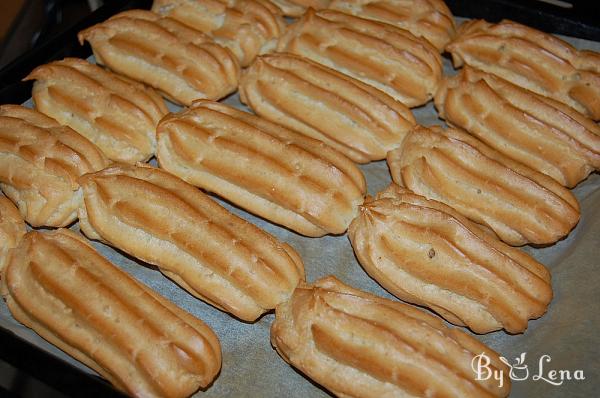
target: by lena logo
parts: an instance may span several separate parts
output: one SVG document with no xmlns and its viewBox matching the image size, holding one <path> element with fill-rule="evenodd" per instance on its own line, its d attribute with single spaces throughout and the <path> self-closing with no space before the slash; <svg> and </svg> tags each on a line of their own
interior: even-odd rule
<svg viewBox="0 0 600 398">
<path fill-rule="evenodd" d="M 510 379 L 516 381 L 527 380 L 529 376 L 529 371 L 528 367 L 525 362 L 526 353 L 521 353 L 520 357 L 516 357 L 513 365 L 510 364 L 507 359 L 501 356 L 500 360 L 508 366 L 510 370 L 509 375 Z"/>
<path fill-rule="evenodd" d="M 574 380 L 579 381 L 585 380 L 585 378 L 583 370 L 547 370 L 547 366 L 551 361 L 550 355 L 544 354 L 538 360 L 536 372 L 530 373 L 528 365 L 525 364 L 526 352 L 515 358 L 512 364 L 505 358 L 501 356 L 500 360 L 509 367 L 509 376 L 510 380 L 517 381 L 529 380 L 530 376 L 532 381 L 543 381 L 556 386 L 560 386 L 566 381 Z M 499 369 L 491 364 L 491 359 L 483 352 L 474 357 L 471 364 L 472 369 L 476 376 L 477 381 L 493 379 L 498 382 L 499 387 L 503 386 L 506 379 L 503 369 Z"/>
</svg>

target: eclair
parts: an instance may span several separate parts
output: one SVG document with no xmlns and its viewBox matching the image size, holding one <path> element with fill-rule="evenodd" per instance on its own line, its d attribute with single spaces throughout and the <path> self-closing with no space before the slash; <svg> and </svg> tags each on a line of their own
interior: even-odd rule
<svg viewBox="0 0 600 398">
<path fill-rule="evenodd" d="M 160 271 L 193 295 L 245 321 L 253 321 L 289 297 L 297 284 L 304 279 L 304 267 L 301 259 L 293 248 L 226 210 L 195 187 L 165 171 L 148 166 L 113 166 L 96 173 L 88 174 L 80 178 L 84 200 L 80 213 L 80 228 L 89 238 L 101 240 L 141 260 L 157 266 Z"/>
<path fill-rule="evenodd" d="M 495 75 L 529 90 L 564 103 L 596 121 L 600 119 L 600 54 L 590 51 L 580 51 L 566 42 L 554 36 L 512 21 L 506 20 L 493 24 L 483 20 L 470 20 L 460 26 L 455 39 L 445 47 L 451 53 L 455 67 L 459 67 L 465 64 Z"/>
<path fill-rule="evenodd" d="M 32 329 L 46 340 L 97 372 L 121 390 L 134 397 L 188 397 L 197 390 L 208 386 L 221 369 L 221 352 L 219 340 L 212 330 L 204 323 L 137 281 L 103 257 L 79 235 L 64 228 L 47 233 L 32 231 L 25 235 L 13 252 L 2 276 L 2 294 L 10 311 L 17 321 Z"/>
<path fill-rule="evenodd" d="M 550 98 L 545 97 L 515 85 L 494 75 L 471 68 L 466 66 L 458 75 L 446 78 L 435 96 L 435 103 L 439 113 L 448 123 L 463 128 L 503 154 L 553 178 L 564 186 L 573 187 L 586 178 L 591 172 L 600 169 L 600 126 L 574 109 Z"/>
<path fill-rule="evenodd" d="M 26 234 L 26 227 L 23 219 L 18 210 L 12 202 L 2 194 L 0 194 L 0 272 L 1 272 L 8 258 L 8 254 L 11 249 L 17 246 L 21 239 Z"/>
<path fill-rule="evenodd" d="M 278 53 L 260 56 L 244 73 L 240 82 L 240 99 L 258 115 L 308 136 L 322 141 L 341 152 L 357 163 L 367 163 L 371 161 L 384 159 L 388 151 L 398 146 L 406 134 L 415 123 L 415 118 L 407 107 L 383 92 L 367 84 L 310 60 L 289 53 Z"/>
<path fill-rule="evenodd" d="M 327 66 L 372 86 L 386 93 L 396 100 L 409 107 L 423 105 L 432 98 L 440 82 L 442 74 L 442 66 L 440 54 L 429 42 L 412 34 L 408 31 L 388 24 L 362 18 L 331 10 L 316 11 L 309 9 L 300 20 L 290 26 L 278 44 L 278 51 L 293 53 Z"/>
<path fill-rule="evenodd" d="M 183 105 L 190 105 L 195 99 L 210 99 L 217 100 L 235 91 L 238 83 L 240 67 L 235 55 L 229 50 L 217 44 L 207 35 L 172 18 L 164 17 L 146 10 L 129 10 L 118 14 L 101 23 L 79 32 L 78 37 L 80 42 L 89 41 L 97 62 L 120 74 L 154 87 L 170 101 Z"/>
<path fill-rule="evenodd" d="M 438 318 L 410 305 L 378 297 L 343 284 L 332 275 L 321 279 L 310 285 L 302 284 L 295 290 L 291 298 L 276 308 L 276 316 L 271 328 L 271 342 L 283 359 L 338 397 L 454 397 L 458 398 L 507 397 L 510 391 L 508 368 L 500 359 L 498 354 L 470 335 L 455 328 L 449 328 Z M 497 372 L 501 378 L 478 378 L 472 366 L 479 360 L 486 360 L 491 372 Z"/>
<path fill-rule="evenodd" d="M 155 129 L 158 122 L 168 111 L 163 99 L 152 89 L 115 74 L 85 60 L 73 58 L 67 58 L 60 61 L 56 61 L 37 67 L 24 80 L 36 80 L 33 86 L 32 97 L 37 110 L 55 119 L 61 124 L 70 127 L 100 148 L 107 158 L 115 161 L 132 164 L 146 161 L 153 156 L 155 149 Z"/>
<path fill-rule="evenodd" d="M 278 38 L 285 28 L 285 23 L 280 9 L 266 0 L 154 0 L 152 11 L 162 16 L 170 17 L 208 35 L 219 44 L 229 49 L 234 53 L 242 67 L 248 66 L 256 56 L 274 50 Z"/>
<path fill-rule="evenodd" d="M 259 117 L 217 102 L 197 101 L 191 108 L 167 116 L 159 124 L 157 130 L 158 149 L 157 156 L 161 167 L 186 181 L 207 191 L 212 192 L 241 207 L 266 219 L 308 236 L 322 236 L 329 233 L 336 234 L 344 233 L 357 212 L 366 191 L 366 183 L 361 171 L 353 162 L 340 153 L 321 142 L 290 130 Z"/>
<path fill-rule="evenodd" d="M 333 0 L 328 8 L 365 18 L 379 21 L 396 26 L 409 31 L 416 36 L 426 38 L 439 52 L 443 52 L 445 46 L 456 35 L 456 30 L 453 15 L 443 0 Z"/>
<path fill-rule="evenodd" d="M 387 189 L 370 198 L 361 206 L 360 214 L 350 225 L 348 234 L 356 255 L 366 272 L 395 296 L 405 301 L 432 309 L 451 323 L 467 327 L 477 333 L 487 333 L 501 329 L 511 333 L 523 333 L 527 327 L 528 320 L 538 318 L 544 314 L 552 298 L 551 276 L 545 267 L 523 251 L 507 245 L 491 235 L 450 207 L 438 201 L 427 199 L 393 183 Z"/>
<path fill-rule="evenodd" d="M 0 186 L 5 194 L 16 204 L 22 217 L 33 227 L 43 226 L 58 227 L 70 225 L 77 217 L 77 211 L 81 204 L 81 194 L 77 180 L 83 174 L 100 170 L 108 166 L 108 161 L 99 148 L 87 139 L 70 128 L 60 125 L 54 120 L 37 111 L 17 105 L 1 105 L 0 110 Z"/>
<path fill-rule="evenodd" d="M 541 245 L 551 244 L 566 236 L 577 224 L 580 214 L 577 200 L 570 191 L 551 178 L 505 156 L 462 130 L 454 129 L 428 128 L 418 125 L 406 138 L 400 147 L 388 154 L 387 161 L 394 182 L 409 189 L 415 193 L 446 204 L 468 218 L 493 230 L 500 239 L 513 246 L 531 243 Z"/>
</svg>

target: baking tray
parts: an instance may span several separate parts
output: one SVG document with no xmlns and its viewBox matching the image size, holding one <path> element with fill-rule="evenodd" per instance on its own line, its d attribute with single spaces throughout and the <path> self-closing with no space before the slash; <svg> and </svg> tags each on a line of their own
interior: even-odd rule
<svg viewBox="0 0 600 398">
<path fill-rule="evenodd" d="M 455 15 L 470 18 L 483 18 L 491 22 L 497 22 L 504 18 L 511 19 L 550 33 L 566 35 L 600 42 L 600 25 L 597 20 L 600 15 L 600 5 L 599 1 L 579 0 L 484 0 L 480 1 L 466 0 L 444 0 Z"/>
<path fill-rule="evenodd" d="M 555 296 L 547 314 L 539 320 L 530 322 L 528 330 L 523 335 L 512 336 L 499 332 L 477 337 L 513 362 L 524 357 L 520 368 L 515 367 L 514 377 L 525 379 L 513 382 L 512 397 L 597 397 L 600 372 L 600 337 L 596 332 L 600 326 L 600 312 L 594 306 L 600 302 L 600 276 L 595 269 L 598 265 L 600 230 L 600 176 L 596 172 L 573 191 L 581 202 L 582 218 L 578 226 L 566 239 L 546 248 L 523 248 L 552 270 Z M 271 347 L 269 341 L 269 328 L 275 316 L 268 314 L 255 323 L 244 323 L 194 298 L 153 268 L 95 241 L 94 246 L 106 257 L 141 281 L 203 320 L 214 329 L 220 338 L 223 350 L 223 369 L 214 384 L 206 392 L 199 392 L 197 396 L 216 397 L 230 396 L 241 397 L 327 397 L 328 393 L 286 364 Z M 33 332 L 14 321 L 2 302 L 0 306 L 0 356 L 9 362 L 60 391 L 73 396 L 118 396 L 118 392 L 87 368 L 44 341 Z M 332 273 L 345 282 L 384 297 L 393 298 L 367 275 L 358 264 L 346 235 L 306 238 L 257 218 L 220 200 L 225 207 L 295 247 L 303 257 L 308 282 Z M 30 54 L 10 65 L 8 71 L 14 75 L 11 81 L 4 72 L 0 76 L 3 85 L 0 94 L 1 103 L 29 103 L 30 85 L 16 82 L 14 76 L 21 75 L 18 80 L 37 65 L 67 56 L 89 57 L 89 49 L 78 45 L 73 39 L 77 30 L 102 20 L 124 8 L 148 7 L 148 1 L 129 1 L 101 9 L 67 33 L 52 40 L 35 56 Z M 390 176 L 385 162 L 374 162 L 361 167 L 367 178 L 369 193 L 373 194 L 387 186 Z M 412 111 L 421 125 L 441 124 L 431 103 Z M 579 370 L 585 380 L 565 380 L 558 386 L 559 380 L 550 380 L 550 370 L 568 372 L 572 379 Z M 576 39 L 567 39 L 579 48 L 600 49 L 600 43 Z M 223 101 L 243 108 L 236 93 Z M 449 61 L 445 59 L 445 72 L 452 72 Z M 171 103 L 170 110 L 180 109 Z M 25 351 L 34 358 L 25 358 Z"/>
</svg>

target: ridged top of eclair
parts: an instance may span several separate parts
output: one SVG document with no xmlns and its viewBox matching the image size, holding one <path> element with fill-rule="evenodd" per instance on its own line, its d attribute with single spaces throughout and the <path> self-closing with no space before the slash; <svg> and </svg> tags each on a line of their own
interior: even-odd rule
<svg viewBox="0 0 600 398">
<path fill-rule="evenodd" d="M 288 297 L 299 281 L 304 279 L 304 268 L 301 259 L 294 249 L 250 223 L 234 215 L 196 188 L 167 172 L 150 166 L 113 166 L 99 172 L 86 175 L 79 179 L 83 190 L 84 206 L 80 215 L 80 227 L 88 237 L 103 240 L 135 257 L 159 267 L 162 272 L 192 294 L 246 321 L 253 321 Z"/>
<path fill-rule="evenodd" d="M 393 294 L 405 301 L 429 307 L 449 321 L 458 325 L 464 325 L 478 333 L 486 333 L 501 329 L 514 333 L 521 333 L 527 328 L 528 320 L 538 318 L 544 314 L 552 297 L 552 290 L 549 271 L 525 252 L 507 245 L 447 205 L 424 197 L 392 183 L 389 187 L 361 206 L 360 214 L 349 227 L 349 236 L 358 259 L 367 272 Z"/>
<path fill-rule="evenodd" d="M 277 39 L 282 33 L 285 28 L 285 23 L 278 7 L 266 0 L 154 0 L 152 11 L 164 16 L 170 17 L 207 34 L 220 44 L 230 49 L 237 57 L 242 67 L 248 66 L 258 54 L 268 51 L 274 47 Z"/>
<path fill-rule="evenodd" d="M 506 367 L 496 353 L 474 338 L 459 330 L 446 327 L 440 319 L 413 306 L 375 296 L 352 288 L 330 276 L 321 279 L 310 285 L 303 284 L 296 289 L 290 300 L 277 307 L 275 320 L 271 329 L 271 342 L 283 358 L 336 395 L 347 397 L 415 396 L 492 397 L 506 397 L 510 390 L 510 382 L 506 373 Z M 500 389 L 496 380 L 477 381 L 471 367 L 474 356 L 482 353 L 488 357 L 492 368 L 504 371 L 504 384 Z"/>
<path fill-rule="evenodd" d="M 83 238 L 69 230 L 60 229 L 47 233 L 32 231 L 25 235 L 7 265 L 2 280 L 2 293 L 15 318 L 64 351 L 98 372 L 120 389 L 134 396 L 163 397 L 187 397 L 201 387 L 207 387 L 221 369 L 221 353 L 218 338 L 207 325 L 140 283 L 104 258 Z"/>
<path fill-rule="evenodd" d="M 563 185 L 571 188 L 587 177 L 592 171 L 600 169 L 600 127 L 587 117 L 562 103 L 517 86 L 497 76 L 465 66 L 458 75 L 445 79 L 435 97 L 436 106 L 441 116 L 451 124 L 464 128 L 492 147 L 510 157 L 540 172 L 550 176 Z"/>
<path fill-rule="evenodd" d="M 510 159 L 461 130 L 455 129 L 427 128 L 418 125 L 403 142 L 401 147 L 388 154 L 388 163 L 394 181 L 425 197 L 445 203 L 476 222 L 488 226 L 505 242 L 512 245 L 522 245 L 527 243 L 544 244 L 553 243 L 567 235 L 579 221 L 579 205 L 572 193 L 551 178 Z"/>
<path fill-rule="evenodd" d="M 240 83 L 240 95 L 243 102 L 247 104 L 260 116 L 322 141 L 343 153 L 356 162 L 363 163 L 384 158 L 388 151 L 398 146 L 406 134 L 415 123 L 414 117 L 408 108 L 380 90 L 313 61 L 289 53 L 277 53 L 258 57 L 252 66 L 245 71 Z"/>
<path fill-rule="evenodd" d="M 197 101 L 191 108 L 164 118 L 157 128 L 159 162 L 162 167 L 194 185 L 215 193 L 240 206 L 267 219 L 309 236 L 321 236 L 328 233 L 343 233 L 356 214 L 366 190 L 365 178 L 356 165 L 340 153 L 320 142 L 253 115 L 220 103 L 208 101 Z"/>
<path fill-rule="evenodd" d="M 16 105 L 1 105 L 0 110 L 0 183 L 6 195 L 16 203 L 27 222 L 34 226 L 66 226 L 75 220 L 80 201 L 80 195 L 76 192 L 79 187 L 77 180 L 82 174 L 100 170 L 108 165 L 108 161 L 99 148 L 85 138 L 68 127 L 61 126 L 54 120 L 35 110 Z"/>
<path fill-rule="evenodd" d="M 57 120 L 60 124 L 68 126 L 98 146 L 109 159 L 127 163 L 132 163 L 148 160 L 155 152 L 155 128 L 157 123 L 168 111 L 165 103 L 154 90 L 115 74 L 85 60 L 73 58 L 68 58 L 36 67 L 24 80 L 35 80 L 32 95 L 37 110 Z"/>
<path fill-rule="evenodd" d="M 376 20 L 397 26 L 411 32 L 415 35 L 427 39 L 439 52 L 443 52 L 445 46 L 456 34 L 453 15 L 443 0 L 333 0 L 328 8 L 370 19 Z"/>
<path fill-rule="evenodd" d="M 427 41 L 414 35 L 408 31 L 395 26 L 331 10 L 316 11 L 309 9 L 299 21 L 289 27 L 285 34 L 279 41 L 278 50 L 297 54 L 337 70 L 385 92 L 395 99 L 410 107 L 422 105 L 432 98 L 441 79 L 442 71 L 441 57 L 435 48 Z"/>
<path fill-rule="evenodd" d="M 171 18 L 161 16 L 147 10 L 130 10 L 118 14 L 101 23 L 81 31 L 78 35 L 80 42 L 86 41 L 90 42 L 98 63 L 102 64 L 119 73 L 152 86 L 168 98 L 180 104 L 189 105 L 194 99 L 219 99 L 234 91 L 237 86 L 240 68 L 236 58 L 229 50 L 218 45 L 207 35 Z"/>
<path fill-rule="evenodd" d="M 570 106 L 595 120 L 600 120 L 600 54 L 590 51 L 580 51 L 564 41 L 554 36 L 512 21 L 506 20 L 493 24 L 483 20 L 471 20 L 462 24 L 455 39 L 445 49 L 452 54 L 455 66 L 466 64 L 501 77 L 536 93 L 553 98 Z"/>
</svg>

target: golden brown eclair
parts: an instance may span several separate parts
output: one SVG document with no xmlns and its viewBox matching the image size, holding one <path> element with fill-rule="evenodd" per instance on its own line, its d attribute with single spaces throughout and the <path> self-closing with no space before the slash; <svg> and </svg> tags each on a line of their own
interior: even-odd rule
<svg viewBox="0 0 600 398">
<path fill-rule="evenodd" d="M 440 82 L 442 74 L 442 66 L 440 54 L 429 42 L 403 29 L 383 23 L 354 16 L 331 10 L 316 11 L 309 9 L 299 21 L 289 27 L 278 43 L 278 51 L 297 54 L 329 67 L 379 89 L 409 107 L 423 105 L 433 97 Z"/>
<path fill-rule="evenodd" d="M 343 153 L 355 162 L 364 163 L 385 158 L 387 152 L 398 146 L 406 134 L 415 123 L 415 119 L 408 108 L 383 92 L 357 80 L 310 60 L 292 54 L 278 53 L 259 57 L 244 73 L 240 82 L 240 99 L 260 116 L 321 141 Z"/>
<path fill-rule="evenodd" d="M 236 56 L 242 67 L 248 66 L 257 55 L 268 52 L 275 48 L 277 40 L 285 28 L 285 23 L 279 8 L 266 0 L 154 0 L 152 11 L 161 15 L 170 17 L 208 35 L 219 44 L 231 50 Z"/>
<path fill-rule="evenodd" d="M 140 161 L 145 161 L 154 155 L 155 147 L 155 129 L 158 122 L 168 111 L 166 105 L 160 96 L 152 89 L 117 75 L 82 59 L 68 58 L 37 67 L 24 80 L 35 80 L 32 95 L 37 110 L 57 120 L 60 124 L 68 126 L 98 146 L 110 160 L 133 164 Z"/>
<path fill-rule="evenodd" d="M 438 318 L 412 306 L 380 297 L 354 289 L 329 276 L 309 285 L 303 284 L 298 287 L 290 299 L 276 308 L 276 317 L 271 329 L 271 342 L 283 359 L 339 397 L 461 397 L 507 397 L 510 391 L 508 368 L 500 359 L 498 354 L 473 337 L 455 328 L 449 328 Z M 482 353 L 490 359 L 490 370 L 503 371 L 502 385 L 495 379 L 478 380 L 471 363 Z"/>
<path fill-rule="evenodd" d="M 278 240 L 257 227 L 231 213 L 191 185 L 165 171 L 147 166 L 114 166 L 80 178 L 85 204 L 80 213 L 80 228 L 89 238 L 102 240 L 131 255 L 158 267 L 160 271 L 195 296 L 245 321 L 253 321 L 289 297 L 299 281 L 304 279 L 304 267 L 301 259 L 292 247 Z"/>
<path fill-rule="evenodd" d="M 83 174 L 100 170 L 108 166 L 108 161 L 99 148 L 68 127 L 61 126 L 54 120 L 37 111 L 17 105 L 1 105 L 0 110 L 0 186 L 4 192 L 18 207 L 22 217 L 33 226 L 50 226 L 55 227 L 66 226 L 77 219 L 77 211 L 81 204 L 81 193 L 76 179 Z"/>
<path fill-rule="evenodd" d="M 446 78 L 435 96 L 435 102 L 439 113 L 448 123 L 465 129 L 495 149 L 535 170 L 550 176 L 566 187 L 573 187 L 594 171 L 600 169 L 600 126 L 575 110 L 559 102 L 524 89 L 496 76 L 465 66 L 458 75 Z"/>
<path fill-rule="evenodd" d="M 478 223 L 489 227 L 505 242 L 511 245 L 520 245 L 531 243 L 544 245 L 554 243 L 569 233 L 579 221 L 579 204 L 571 192 L 551 178 L 510 159 L 463 131 L 456 129 L 427 128 L 418 125 L 407 137 L 399 148 L 389 153 L 387 159 L 392 177 L 395 182 L 428 199 L 434 199 L 452 207 L 465 216 Z"/>
<path fill-rule="evenodd" d="M 501 329 L 511 333 L 522 333 L 527 328 L 528 320 L 538 318 L 544 314 L 552 298 L 551 276 L 545 267 L 523 251 L 505 244 L 443 203 L 427 199 L 393 183 L 374 198 L 369 198 L 361 208 L 360 214 L 350 225 L 348 235 L 358 259 L 366 272 L 395 296 L 405 301 L 430 308 L 452 323 L 468 327 L 476 333 L 486 333 Z"/>
<path fill-rule="evenodd" d="M 307 236 L 322 236 L 329 233 L 338 234 L 344 233 L 355 216 L 366 192 L 366 183 L 361 171 L 352 161 L 323 143 L 270 122 L 264 119 L 217 102 L 198 101 L 189 109 L 164 117 L 157 129 L 157 156 L 161 167 L 194 185 L 215 193 L 233 203 L 255 214 Z"/>
<path fill-rule="evenodd" d="M 147 10 L 131 10 L 120 13 L 101 23 L 79 32 L 78 37 L 81 43 L 88 41 L 92 47 L 97 62 L 116 72 L 154 87 L 170 100 L 183 105 L 190 105 L 195 99 L 219 99 L 235 91 L 238 83 L 240 68 L 238 61 L 231 51 L 217 44 L 207 35 L 171 18 L 163 17 Z"/>
<path fill-rule="evenodd" d="M 518 23 L 506 20 L 493 24 L 483 20 L 470 20 L 460 26 L 456 38 L 446 46 L 446 50 L 451 53 L 456 67 L 466 64 L 501 77 L 519 86 L 564 103 L 595 120 L 600 120 L 600 54 L 590 51 L 579 51 L 569 44 L 556 37 Z"/>
<path fill-rule="evenodd" d="M 442 0 L 333 0 L 329 6 L 329 8 L 350 14 L 387 23 L 409 31 L 416 36 L 426 38 L 439 52 L 443 52 L 445 46 L 453 38 L 456 33 L 453 15 Z"/>
<path fill-rule="evenodd" d="M 13 248 L 17 246 L 23 236 L 26 232 L 26 228 L 25 223 L 18 210 L 12 202 L 2 194 L 0 194 L 0 272 L 2 271 L 7 260 L 9 251 Z"/>
<path fill-rule="evenodd" d="M 220 343 L 213 331 L 204 323 L 137 281 L 96 252 L 81 236 L 64 228 L 47 233 L 32 231 L 26 234 L 12 254 L 2 276 L 2 294 L 15 319 L 32 329 L 46 340 L 99 373 L 120 389 L 133 396 L 146 397 L 187 397 L 200 388 L 208 386 L 220 371 L 221 365 Z"/>
</svg>

